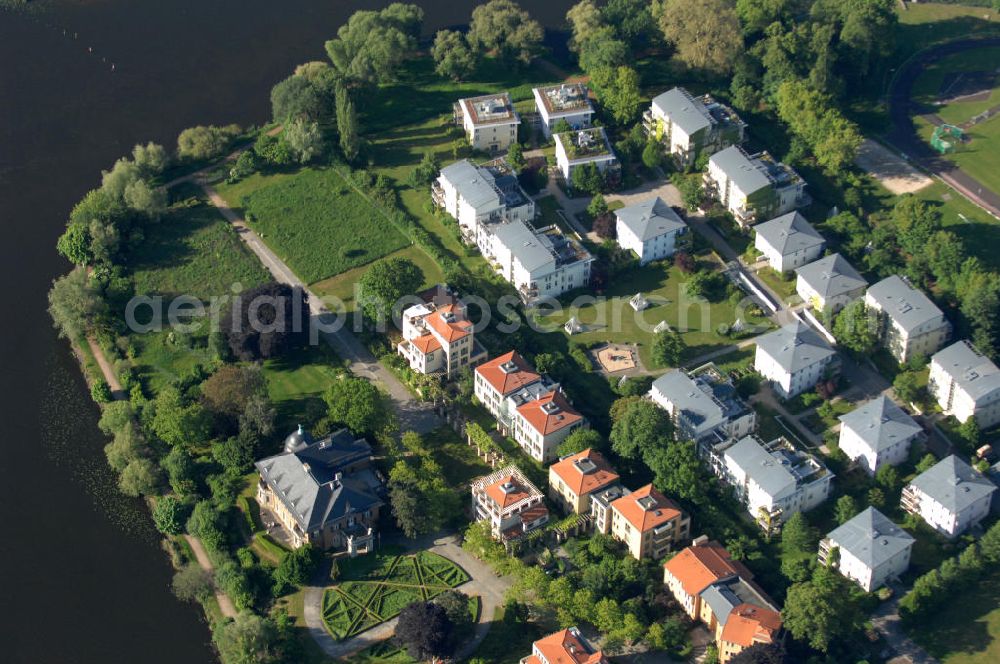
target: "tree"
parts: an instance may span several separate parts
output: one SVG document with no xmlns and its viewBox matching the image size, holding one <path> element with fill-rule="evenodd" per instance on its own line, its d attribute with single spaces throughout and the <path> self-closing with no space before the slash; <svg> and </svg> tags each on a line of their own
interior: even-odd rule
<svg viewBox="0 0 1000 664">
<path fill-rule="evenodd" d="M 424 187 L 430 185 L 437 176 L 440 170 L 440 164 L 433 151 L 427 149 L 424 153 L 420 162 L 411 175 L 409 183 L 415 187 Z"/>
<path fill-rule="evenodd" d="M 412 261 L 401 258 L 393 258 L 375 262 L 367 269 L 358 282 L 360 299 L 365 315 L 373 321 L 383 321 L 394 312 L 394 308 L 400 299 L 417 291 L 423 282 L 424 277 L 422 271 Z"/>
<path fill-rule="evenodd" d="M 886 499 L 884 491 L 881 488 L 875 487 L 869 490 L 867 494 L 867 502 L 873 507 L 880 510 L 885 508 L 886 504 Z"/>
<path fill-rule="evenodd" d="M 579 54 L 588 40 L 606 26 L 601 11 L 593 0 L 582 0 L 567 11 L 566 18 L 571 28 L 571 37 L 569 43 L 570 49 Z"/>
<path fill-rule="evenodd" d="M 395 80 L 397 71 L 402 62 L 416 49 L 416 42 L 423 19 L 423 10 L 416 6 L 394 3 L 382 11 L 356 11 L 338 31 L 337 38 L 325 42 L 325 49 L 339 76 L 346 80 L 363 84 L 389 83 Z"/>
<path fill-rule="evenodd" d="M 395 640 L 405 648 L 410 656 L 418 661 L 447 655 L 447 645 L 453 626 L 443 606 L 430 602 L 414 602 L 404 608 L 399 615 L 395 632 Z"/>
<path fill-rule="evenodd" d="M 895 467 L 889 464 L 886 464 L 878 468 L 875 474 L 875 483 L 888 493 L 894 493 L 900 488 L 901 480 L 899 473 Z"/>
<path fill-rule="evenodd" d="M 133 161 L 139 170 L 142 177 L 147 178 L 154 177 L 161 174 L 169 164 L 170 157 L 164 147 L 151 141 L 144 145 L 140 144 L 135 145 L 132 153 L 133 157 Z"/>
<path fill-rule="evenodd" d="M 274 85 L 270 94 L 272 109 L 272 119 L 277 123 L 285 123 L 297 120 L 308 122 L 314 122 L 319 120 L 324 116 L 326 101 L 321 93 L 309 79 L 303 76 L 293 75 Z"/>
<path fill-rule="evenodd" d="M 154 402 L 154 414 L 151 424 L 151 428 L 161 440 L 172 446 L 178 446 L 203 443 L 209 438 L 211 431 L 211 415 L 200 403 L 188 403 L 176 387 L 168 386 L 158 394 Z"/>
<path fill-rule="evenodd" d="M 234 138 L 239 135 L 241 130 L 238 125 L 229 125 L 224 127 L 210 126 L 197 126 L 183 130 L 178 137 L 178 154 L 180 158 L 190 160 L 202 160 L 215 158 L 221 156 L 230 146 Z"/>
<path fill-rule="evenodd" d="M 505 158 L 508 163 L 515 171 L 519 171 L 524 167 L 525 163 L 523 155 L 523 150 L 520 143 L 515 142 L 510 145 L 507 154 Z"/>
<path fill-rule="evenodd" d="M 92 285 L 86 269 L 78 266 L 67 274 L 55 280 L 48 296 L 49 305 L 48 310 L 60 337 L 78 339 L 94 327 L 98 320 L 102 318 L 106 311 L 106 305 Z"/>
<path fill-rule="evenodd" d="M 251 469 L 256 455 L 258 439 L 254 432 L 247 431 L 223 441 L 216 442 L 211 445 L 211 457 L 226 470 L 235 474 L 242 474 Z"/>
<path fill-rule="evenodd" d="M 140 179 L 129 184 L 125 189 L 123 195 L 123 202 L 131 209 L 153 219 L 158 219 L 166 208 L 167 202 L 167 195 L 165 190 L 159 187 L 151 186 L 146 180 Z"/>
<path fill-rule="evenodd" d="M 451 623 L 457 627 L 471 623 L 472 617 L 469 607 L 470 597 L 464 593 L 455 589 L 445 591 L 436 597 L 433 602 L 442 607 Z"/>
<path fill-rule="evenodd" d="M 856 515 L 859 511 L 856 501 L 849 495 L 845 494 L 838 499 L 835 505 L 835 519 L 838 524 L 844 524 Z"/>
<path fill-rule="evenodd" d="M 98 425 L 101 431 L 107 435 L 113 435 L 121 429 L 132 424 L 134 412 L 130 403 L 126 401 L 116 401 L 106 405 L 102 410 Z"/>
<path fill-rule="evenodd" d="M 666 39 L 676 47 L 678 59 L 689 67 L 717 74 L 725 74 L 731 72 L 732 64 L 743 50 L 743 42 L 738 18 L 732 8 L 723 0 L 705 0 L 696 3 L 683 0 L 664 0 L 659 18 L 660 26 Z"/>
<path fill-rule="evenodd" d="M 592 162 L 587 162 L 574 168 L 571 173 L 571 184 L 573 189 L 584 194 L 595 194 L 600 192 L 604 185 L 604 179 L 596 165 Z"/>
<path fill-rule="evenodd" d="M 697 174 L 688 175 L 681 173 L 675 173 L 671 178 L 672 183 L 677 187 L 681 196 L 684 207 L 690 211 L 697 210 L 701 205 L 704 198 L 704 187 L 701 175 Z"/>
<path fill-rule="evenodd" d="M 686 345 L 678 332 L 672 328 L 658 332 L 654 338 L 652 346 L 652 356 L 654 360 L 658 365 L 666 367 L 674 367 L 678 366 L 683 355 Z"/>
<path fill-rule="evenodd" d="M 221 367 L 201 384 L 200 391 L 204 403 L 213 413 L 235 419 L 244 412 L 251 398 L 267 394 L 267 386 L 259 367 L 227 364 Z"/>
<path fill-rule="evenodd" d="M 190 602 L 203 600 L 211 596 L 213 589 L 211 575 L 196 563 L 190 563 L 180 568 L 174 575 L 171 585 L 173 594 L 182 601 Z"/>
<path fill-rule="evenodd" d="M 612 213 L 606 212 L 594 218 L 592 224 L 592 230 L 600 237 L 604 239 L 613 239 L 617 236 L 616 227 L 616 218 Z"/>
<path fill-rule="evenodd" d="M 609 0 L 602 9 L 602 17 L 607 24 L 615 27 L 617 34 L 628 42 L 633 52 L 646 46 L 657 37 L 658 28 L 652 14 L 650 4 L 647 0 Z"/>
<path fill-rule="evenodd" d="M 666 412 L 648 400 L 629 397 L 618 417 L 614 417 L 610 438 L 614 451 L 626 459 L 637 460 L 641 458 L 645 450 L 665 445 L 673 436 L 673 426 Z"/>
<path fill-rule="evenodd" d="M 166 496 L 157 500 L 153 512 L 154 523 L 159 531 L 167 535 L 180 535 L 184 530 L 184 526 L 188 515 L 186 507 L 178 500 L 171 496 Z"/>
<path fill-rule="evenodd" d="M 784 645 L 781 641 L 772 643 L 756 643 L 738 653 L 729 660 L 730 664 L 783 664 L 786 660 L 786 654 Z"/>
<path fill-rule="evenodd" d="M 859 298 L 845 306 L 837 316 L 833 325 L 833 333 L 838 343 L 860 357 L 868 356 L 873 352 L 879 340 L 877 313 L 869 310 L 864 300 Z"/>
<path fill-rule="evenodd" d="M 693 298 L 704 298 L 712 302 L 721 300 L 724 292 L 725 282 L 724 277 L 718 272 L 708 270 L 704 270 L 691 275 L 685 285 L 686 293 Z"/>
<path fill-rule="evenodd" d="M 856 126 L 845 118 L 833 105 L 830 99 L 824 94 L 811 88 L 802 80 L 788 80 L 779 86 L 776 97 L 776 110 L 780 119 L 787 124 L 791 132 L 803 140 L 811 149 L 818 164 L 830 173 L 838 173 L 851 164 L 863 139 Z"/>
<path fill-rule="evenodd" d="M 274 585 L 273 592 L 275 597 L 283 595 L 291 588 L 298 587 L 304 585 L 315 571 L 321 557 L 321 553 L 311 545 L 307 544 L 284 554 L 272 576 Z"/>
<path fill-rule="evenodd" d="M 112 399 L 112 392 L 110 387 L 105 379 L 98 379 L 93 382 L 90 389 L 91 397 L 96 403 L 103 404 L 110 402 Z"/>
<path fill-rule="evenodd" d="M 897 397 L 905 403 L 911 403 L 918 400 L 921 396 L 922 388 L 920 387 L 919 376 L 917 372 L 909 371 L 902 371 L 897 375 L 893 381 L 893 389 Z"/>
<path fill-rule="evenodd" d="M 938 463 L 938 459 L 932 454 L 928 453 L 924 455 L 916 466 L 916 470 L 919 474 L 925 472 Z"/>
<path fill-rule="evenodd" d="M 411 467 L 407 465 L 405 461 L 398 461 L 390 473 L 389 488 L 389 496 L 393 514 L 397 524 L 407 538 L 413 539 L 422 534 L 433 531 L 430 515 L 423 503 L 420 483 Z"/>
<path fill-rule="evenodd" d="M 301 164 L 309 163 L 325 152 L 325 143 L 322 132 L 316 122 L 298 118 L 287 123 L 283 131 L 283 137 L 295 159 Z"/>
<path fill-rule="evenodd" d="M 145 451 L 145 442 L 135 423 L 130 421 L 115 433 L 112 442 L 105 446 L 104 451 L 110 466 L 118 472 L 122 472 L 127 465 Z"/>
<path fill-rule="evenodd" d="M 119 489 L 126 495 L 133 497 L 151 495 L 156 493 L 160 483 L 160 479 L 157 466 L 151 460 L 144 458 L 137 458 L 130 461 L 122 471 L 119 477 Z"/>
<path fill-rule="evenodd" d="M 677 441 L 664 446 L 645 449 L 643 456 L 644 462 L 654 474 L 654 486 L 665 494 L 698 504 L 704 502 L 707 493 L 705 487 L 706 483 L 693 441 Z"/>
<path fill-rule="evenodd" d="M 589 428 L 577 428 L 567 436 L 563 440 L 557 448 L 557 454 L 561 457 L 581 452 L 587 449 L 601 449 L 604 445 L 604 441 L 599 432 Z"/>
<path fill-rule="evenodd" d="M 476 54 L 469 45 L 464 35 L 458 31 L 448 30 L 441 30 L 436 33 L 431 53 L 435 63 L 435 71 L 440 75 L 458 82 L 467 78 L 475 71 L 477 63 Z"/>
<path fill-rule="evenodd" d="M 57 251 L 74 265 L 89 265 L 93 259 L 90 249 L 91 240 L 87 223 L 70 223 L 65 231 L 57 241 Z"/>
<path fill-rule="evenodd" d="M 468 40 L 471 46 L 478 51 L 492 51 L 502 60 L 506 62 L 516 61 L 528 65 L 539 51 L 544 34 L 542 26 L 513 0 L 491 0 L 487 4 L 478 6 L 473 10 L 468 35 Z"/>
<path fill-rule="evenodd" d="M 380 431 L 389 419 L 383 396 L 374 383 L 361 378 L 344 375 L 333 381 L 324 396 L 329 409 L 328 413 L 331 420 L 343 425 L 358 434 L 372 434 Z"/>
<path fill-rule="evenodd" d="M 277 357 L 303 340 L 307 335 L 309 310 L 305 293 L 301 289 L 275 282 L 271 282 L 242 292 L 232 307 L 228 307 L 221 321 L 220 330 L 234 356 L 243 362 Z"/>
<path fill-rule="evenodd" d="M 603 195 L 599 193 L 594 195 L 587 207 L 587 213 L 592 218 L 596 218 L 608 212 L 608 205 Z"/>
<path fill-rule="evenodd" d="M 783 546 L 792 551 L 801 552 L 805 552 L 814 548 L 816 538 L 816 534 L 814 530 L 810 525 L 802 512 L 796 512 L 783 524 L 781 537 Z"/>
<path fill-rule="evenodd" d="M 642 153 L 642 161 L 645 166 L 650 169 L 656 169 L 661 165 L 663 158 L 663 149 L 662 144 L 654 140 L 647 141 Z"/>
<path fill-rule="evenodd" d="M 579 62 L 581 67 L 585 72 L 592 73 L 604 68 L 613 68 L 629 60 L 629 52 L 628 45 L 622 40 L 618 38 L 613 28 L 609 26 L 601 26 L 591 33 L 582 44 L 579 53 Z"/>
<path fill-rule="evenodd" d="M 218 650 L 222 661 L 228 664 L 278 664 L 278 631 L 273 621 L 250 612 L 241 612 L 235 618 L 219 621 L 214 628 L 212 634 L 213 642 Z"/>
<path fill-rule="evenodd" d="M 788 590 L 782 614 L 784 626 L 796 639 L 807 643 L 816 650 L 827 652 L 831 643 L 850 638 L 863 623 L 864 615 L 855 597 L 855 592 L 850 582 L 834 571 L 819 565 L 810 580 L 793 584 Z"/>
<path fill-rule="evenodd" d="M 635 69 L 627 66 L 601 67 L 594 69 L 591 75 L 591 86 L 599 101 L 610 111 L 614 121 L 621 125 L 626 125 L 634 120 L 638 113 L 641 106 L 641 94 L 639 86 L 639 75 Z"/>
<path fill-rule="evenodd" d="M 161 461 L 161 467 L 167 473 L 168 481 L 172 490 L 179 495 L 188 495 L 194 493 L 197 487 L 197 468 L 192 455 L 184 448 L 179 446 L 173 448 Z"/>
<path fill-rule="evenodd" d="M 361 144 L 356 110 L 354 102 L 348 89 L 343 86 L 338 86 L 336 94 L 336 118 L 341 150 L 347 162 L 354 162 L 359 155 Z"/>
</svg>

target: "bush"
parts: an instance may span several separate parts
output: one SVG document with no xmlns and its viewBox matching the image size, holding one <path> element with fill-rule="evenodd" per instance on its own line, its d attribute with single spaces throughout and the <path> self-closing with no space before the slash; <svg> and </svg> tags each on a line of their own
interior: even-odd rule
<svg viewBox="0 0 1000 664">
<path fill-rule="evenodd" d="M 109 403 L 112 399 L 112 393 L 110 387 L 106 381 L 102 379 L 100 379 L 93 382 L 91 386 L 91 396 L 94 401 L 99 404 Z"/>
<path fill-rule="evenodd" d="M 188 515 L 188 509 L 182 502 L 171 496 L 161 498 L 157 501 L 153 511 L 154 522 L 158 530 L 167 535 L 178 535 L 182 533 L 184 529 L 184 525 Z"/>
<path fill-rule="evenodd" d="M 211 159 L 222 156 L 230 147 L 234 138 L 240 134 L 241 130 L 238 125 L 232 124 L 224 127 L 210 126 L 198 126 L 186 129 L 179 134 L 178 141 L 178 154 L 181 159 L 200 160 Z"/>
<path fill-rule="evenodd" d="M 195 563 L 191 563 L 176 571 L 171 584 L 174 595 L 182 601 L 199 601 L 207 599 L 213 592 L 212 576 Z"/>
</svg>

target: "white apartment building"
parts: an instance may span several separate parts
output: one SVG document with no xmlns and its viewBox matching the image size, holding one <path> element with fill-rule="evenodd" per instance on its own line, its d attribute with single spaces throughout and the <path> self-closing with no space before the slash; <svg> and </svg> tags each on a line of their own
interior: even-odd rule
<svg viewBox="0 0 1000 664">
<path fill-rule="evenodd" d="M 467 318 L 465 304 L 444 287 L 433 289 L 425 295 L 425 302 L 406 308 L 402 314 L 402 340 L 397 346 L 397 353 L 406 359 L 411 369 L 422 374 L 442 374 L 450 378 L 463 368 L 474 365 L 486 359 L 486 350 L 475 341 L 473 325 Z"/>
<path fill-rule="evenodd" d="M 915 288 L 900 276 L 893 275 L 871 286 L 864 297 L 867 307 L 879 315 L 879 341 L 899 362 L 904 363 L 917 356 L 928 357 L 940 349 L 950 336 L 953 327 L 941 311 L 922 291 Z"/>
<path fill-rule="evenodd" d="M 826 565 L 830 559 L 830 555 L 834 548 L 839 549 L 839 560 L 836 567 L 841 574 L 856 583 L 867 592 L 871 592 L 885 585 L 888 580 L 899 578 L 909 567 L 914 538 L 873 507 L 868 508 L 828 534 L 819 544 L 819 564 Z"/>
<path fill-rule="evenodd" d="M 520 120 L 509 94 L 504 92 L 497 94 L 461 99 L 454 105 L 455 122 L 463 127 L 471 147 L 476 150 L 493 153 L 504 151 L 517 140 L 518 127 Z"/>
<path fill-rule="evenodd" d="M 586 425 L 586 419 L 573 408 L 562 392 L 556 389 L 516 407 L 513 417 L 513 438 L 529 456 L 542 463 L 547 463 L 557 458 L 556 448 L 573 431 Z"/>
<path fill-rule="evenodd" d="M 851 460 L 856 461 L 872 476 L 884 465 L 897 465 L 908 459 L 911 443 L 923 436 L 923 430 L 914 420 L 887 396 L 882 395 L 839 417 L 842 424 L 839 439 L 839 447 Z"/>
<path fill-rule="evenodd" d="M 757 372 L 768 381 L 776 392 L 784 399 L 788 399 L 814 387 L 835 365 L 836 353 L 827 341 L 805 323 L 797 321 L 757 338 L 754 367 Z"/>
<path fill-rule="evenodd" d="M 601 126 L 588 129 L 561 133 L 555 135 L 555 149 L 557 167 L 567 182 L 572 184 L 572 173 L 577 167 L 592 162 L 601 173 L 618 166 L 618 160 L 607 138 L 605 130 Z"/>
<path fill-rule="evenodd" d="M 510 465 L 488 475 L 474 480 L 471 485 L 471 490 L 475 520 L 489 522 L 494 539 L 515 540 L 548 522 L 548 510 L 544 502 L 544 496 L 517 466 Z"/>
<path fill-rule="evenodd" d="M 851 302 L 864 294 L 867 282 L 854 268 L 849 262 L 838 253 L 834 253 L 797 269 L 796 291 L 803 301 L 817 311 L 835 313 Z"/>
<path fill-rule="evenodd" d="M 714 473 L 733 488 L 737 497 L 746 507 L 750 515 L 767 531 L 787 520 L 793 513 L 809 511 L 826 500 L 830 493 L 833 475 L 816 457 L 796 449 L 785 439 L 780 438 L 765 444 L 754 436 L 747 436 L 738 441 L 729 441 L 701 449 Z"/>
<path fill-rule="evenodd" d="M 825 247 L 825 239 L 799 212 L 793 211 L 754 226 L 755 240 L 755 248 L 762 253 L 771 268 L 777 272 L 782 273 L 796 269 L 819 258 Z"/>
<path fill-rule="evenodd" d="M 931 360 L 928 388 L 946 415 L 951 415 L 963 423 L 974 416 L 978 425 L 983 430 L 1000 423 L 1000 371 L 992 361 L 980 353 L 966 340 L 955 343 L 934 354 Z"/>
<path fill-rule="evenodd" d="M 499 275 L 514 285 L 523 301 L 528 304 L 543 298 L 552 298 L 571 290 L 589 285 L 593 257 L 579 242 L 565 235 L 555 225 L 535 230 L 519 220 L 487 226 L 480 232 L 479 247 Z"/>
<path fill-rule="evenodd" d="M 951 455 L 916 477 L 902 492 L 901 507 L 908 512 L 919 515 L 927 524 L 948 538 L 954 538 L 976 525 L 990 512 L 992 498 L 997 486 L 990 480 L 955 455 Z"/>
<path fill-rule="evenodd" d="M 443 209 L 458 222 L 464 239 L 471 244 L 475 244 L 481 228 L 486 225 L 507 221 L 529 222 L 534 219 L 536 212 L 535 203 L 520 186 L 510 167 L 501 158 L 476 167 L 469 160 L 464 159 L 442 168 L 439 176 L 432 185 L 432 200 L 436 206 Z"/>
<path fill-rule="evenodd" d="M 713 364 L 707 364 L 689 373 L 681 369 L 668 371 L 653 382 L 649 395 L 655 404 L 666 410 L 681 436 L 699 443 L 708 440 L 713 443 L 731 438 L 741 438 L 751 433 L 756 427 L 756 412 L 739 397 L 733 384 Z"/>
<path fill-rule="evenodd" d="M 615 210 L 617 242 L 622 249 L 634 252 L 638 257 L 641 265 L 671 256 L 675 251 L 677 237 L 687 231 L 688 227 L 672 208 L 658 196 L 641 202 Z"/>
<path fill-rule="evenodd" d="M 542 381 L 543 377 L 516 351 L 511 351 L 479 365 L 474 369 L 474 395 L 483 406 L 495 417 L 499 419 L 503 416 L 508 398 Z M 548 392 L 551 388 L 547 386 L 544 391 Z"/>
<path fill-rule="evenodd" d="M 561 120 L 565 121 L 572 129 L 577 130 L 591 127 L 594 109 L 589 100 L 587 88 L 582 83 L 564 83 L 559 85 L 537 88 L 532 90 L 537 111 L 541 121 L 541 128 L 546 139 L 551 138 L 556 124 Z"/>
<path fill-rule="evenodd" d="M 750 226 L 760 219 L 772 218 L 808 204 L 810 199 L 805 193 L 805 183 L 795 171 L 786 165 L 776 161 L 766 152 L 749 155 L 739 146 L 733 145 L 714 154 L 710 157 L 705 174 L 705 182 L 708 193 L 716 198 L 734 217 L 741 226 Z"/>
<path fill-rule="evenodd" d="M 729 146 L 741 143 L 744 138 L 746 124 L 729 108 L 716 101 L 709 95 L 695 98 L 684 88 L 675 87 L 655 97 L 642 118 L 648 136 L 662 142 L 667 152 L 672 155 L 679 166 L 683 168 L 693 164 L 700 154 L 712 154 Z"/>
</svg>

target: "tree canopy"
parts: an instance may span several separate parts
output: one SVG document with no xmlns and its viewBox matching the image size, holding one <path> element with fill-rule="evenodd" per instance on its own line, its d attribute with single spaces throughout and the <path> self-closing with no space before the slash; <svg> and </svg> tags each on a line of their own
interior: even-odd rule
<svg viewBox="0 0 1000 664">
<path fill-rule="evenodd" d="M 393 312 L 393 308 L 400 299 L 417 291 L 423 283 L 424 276 L 420 268 L 411 261 L 398 257 L 376 262 L 367 268 L 358 283 L 364 313 L 372 320 L 377 321 L 386 320 Z"/>
<path fill-rule="evenodd" d="M 686 0 L 663 0 L 659 7 L 659 23 L 664 36 L 676 48 L 678 59 L 691 68 L 717 74 L 728 74 L 744 47 L 739 21 L 732 7 L 723 0 L 703 0 L 699 2 L 690 2 Z"/>
<path fill-rule="evenodd" d="M 275 282 L 270 282 L 240 293 L 238 303 L 227 309 L 221 321 L 220 330 L 234 356 L 243 361 L 249 361 L 280 356 L 289 348 L 305 339 L 308 331 L 309 310 L 305 293 L 297 288 Z"/>
<path fill-rule="evenodd" d="M 487 4 L 478 6 L 473 10 L 468 35 L 468 40 L 471 46 L 481 52 L 492 52 L 504 61 L 528 64 L 539 52 L 544 35 L 544 31 L 539 23 L 530 17 L 529 13 L 512 0 L 490 0 Z"/>
<path fill-rule="evenodd" d="M 419 661 L 448 655 L 448 642 L 453 626 L 444 607 L 432 602 L 414 602 L 403 609 L 399 615 L 395 632 L 395 640 L 405 648 L 410 656 Z"/>
<path fill-rule="evenodd" d="M 424 15 L 423 10 L 416 5 L 394 3 L 380 11 L 357 11 L 339 28 L 336 38 L 326 42 L 325 47 L 334 68 L 343 80 L 365 84 L 387 83 L 396 80 L 398 67 L 416 48 Z"/>
</svg>

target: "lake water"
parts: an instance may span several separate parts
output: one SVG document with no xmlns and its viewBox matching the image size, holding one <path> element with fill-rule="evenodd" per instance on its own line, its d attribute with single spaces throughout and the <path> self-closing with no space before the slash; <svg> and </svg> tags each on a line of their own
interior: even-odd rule
<svg viewBox="0 0 1000 664">
<path fill-rule="evenodd" d="M 197 608 L 177 602 L 168 591 L 171 571 L 143 505 L 118 495 L 101 450 L 106 441 L 96 427 L 97 413 L 66 343 L 57 339 L 45 310 L 45 295 L 53 278 L 69 269 L 53 248 L 70 208 L 85 192 L 99 184 L 100 172 L 139 141 L 153 140 L 171 147 L 179 130 L 199 123 L 262 123 L 269 115 L 268 90 L 298 63 L 324 58 L 323 43 L 355 9 L 385 5 L 331 0 L 86 0 L 41 0 L 28 12 L 0 12 L 0 275 L 9 290 L 0 340 L 0 621 L 0 661 L 13 664 L 201 663 L 214 661 L 207 628 Z M 428 30 L 467 21 L 474 3 L 419 2 L 426 8 Z M 521 3 L 546 26 L 559 26 L 571 2 L 532 0 Z"/>
</svg>

